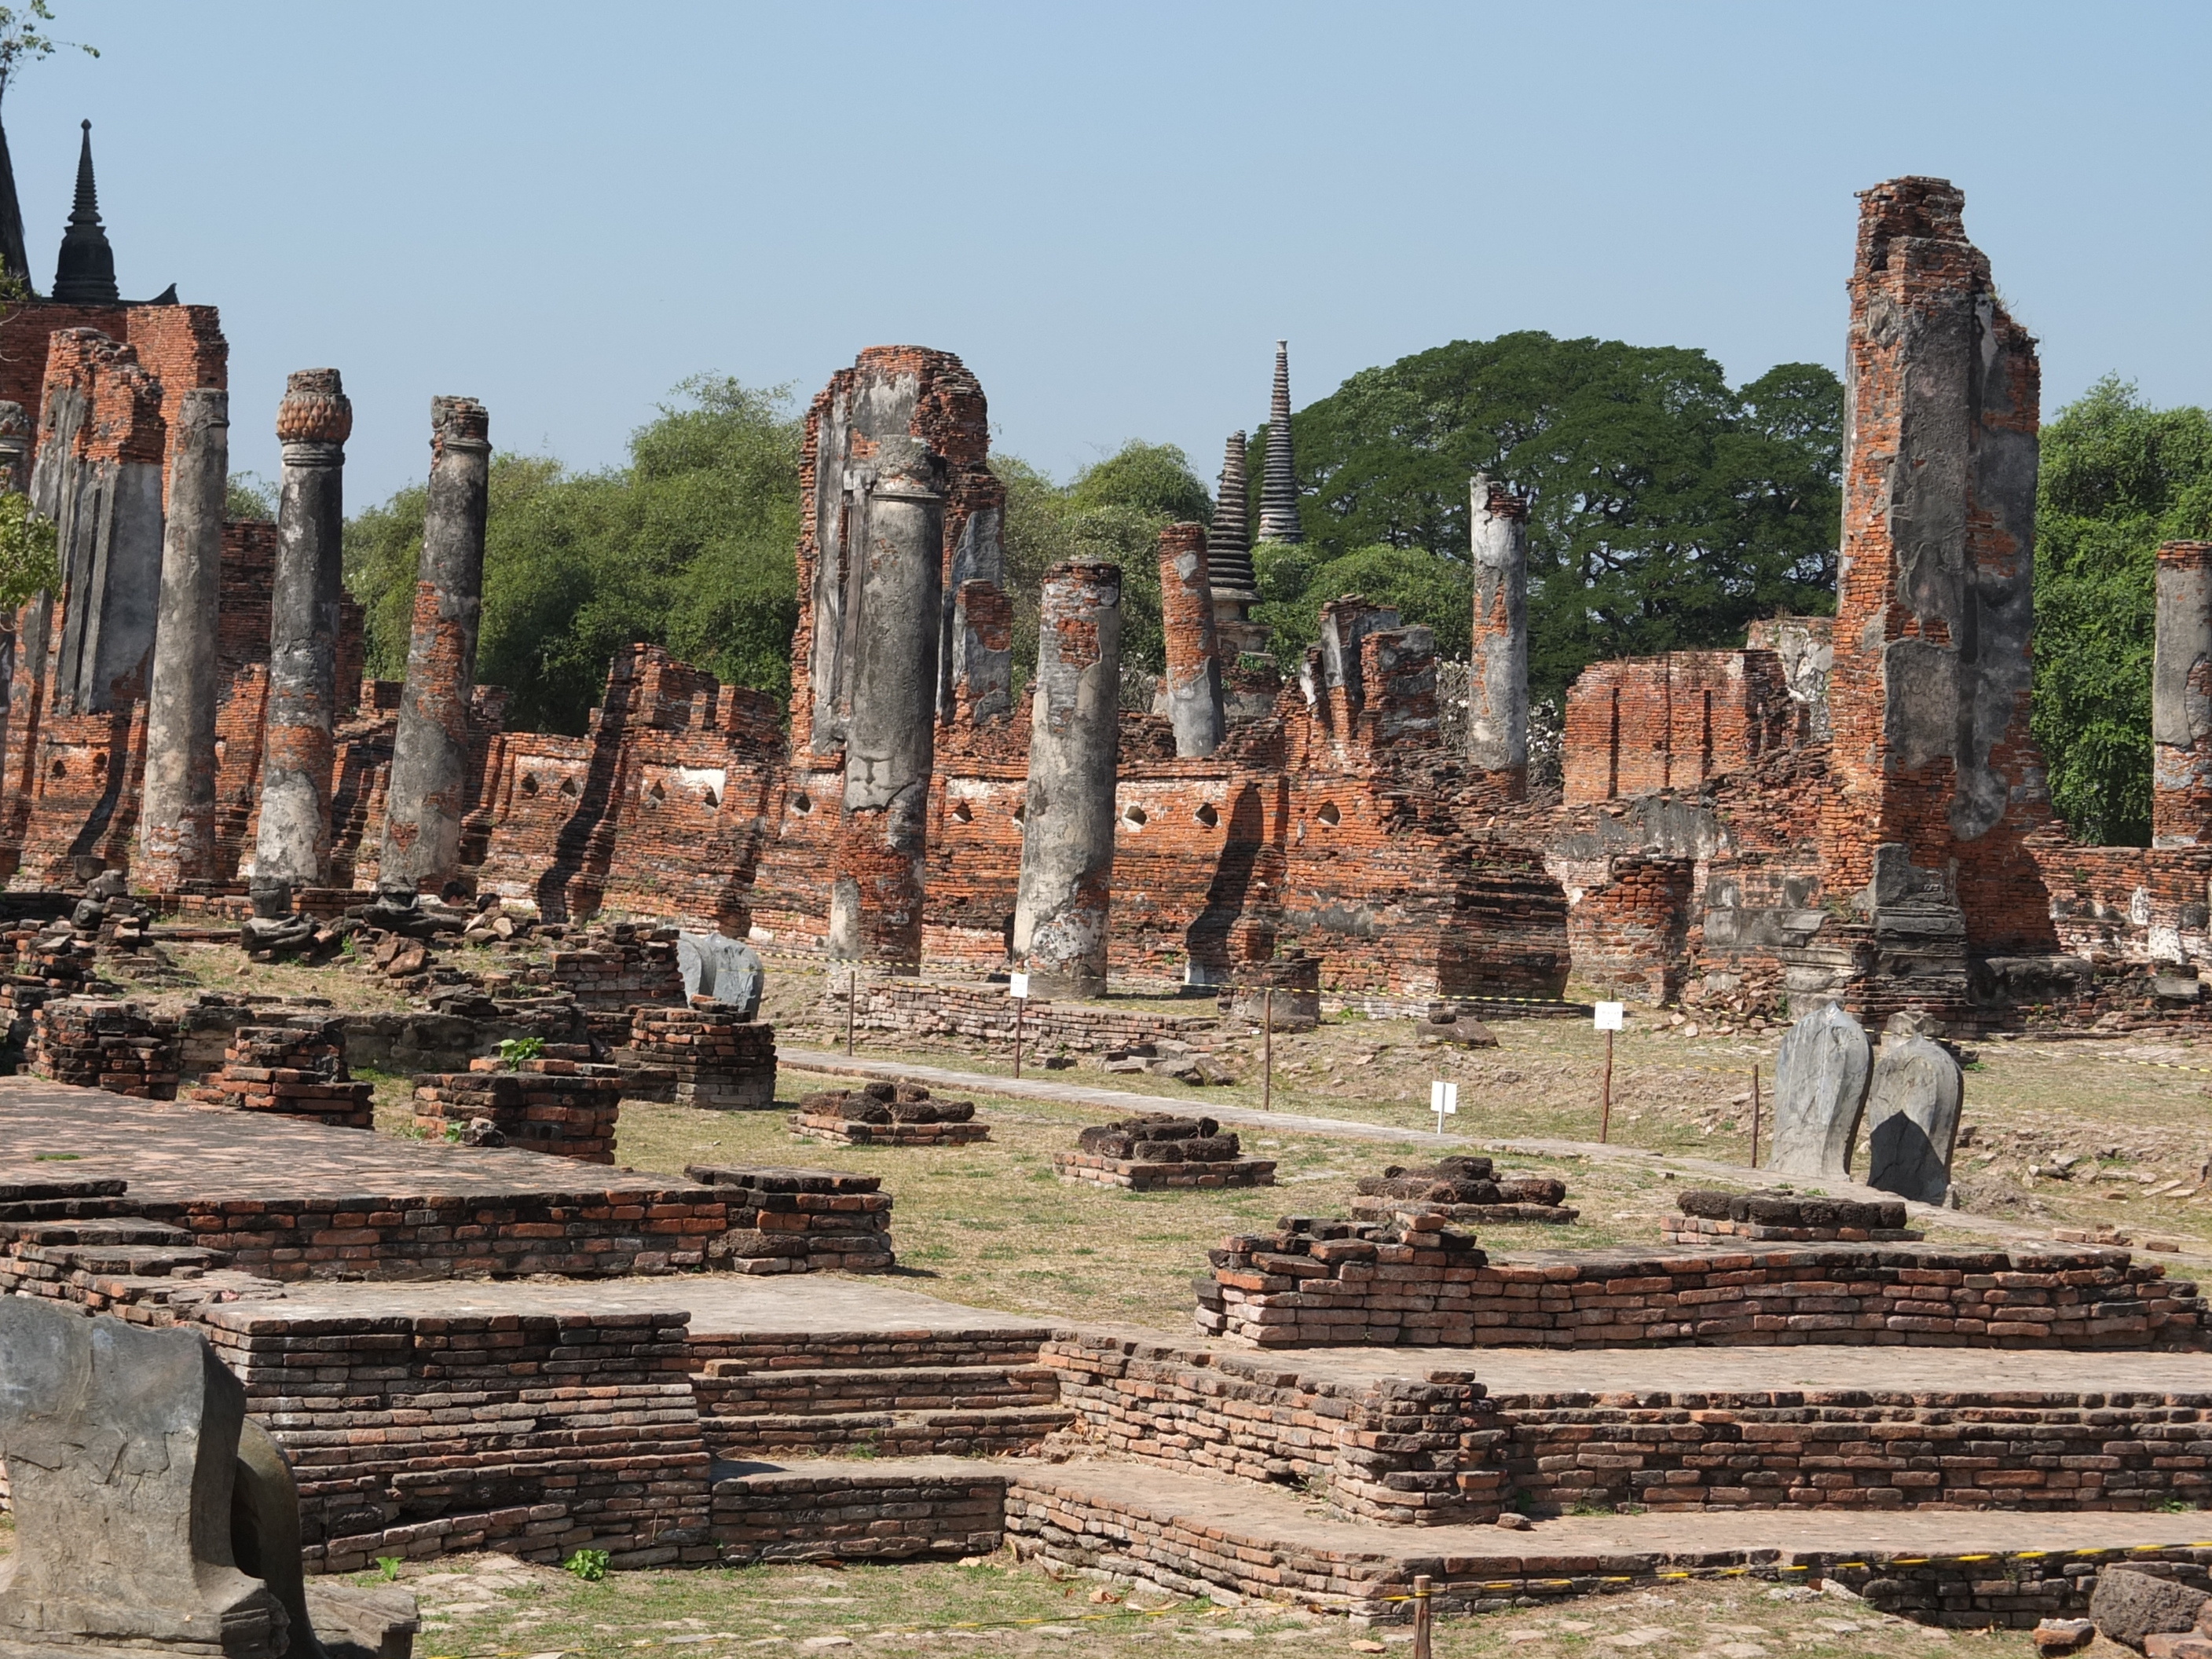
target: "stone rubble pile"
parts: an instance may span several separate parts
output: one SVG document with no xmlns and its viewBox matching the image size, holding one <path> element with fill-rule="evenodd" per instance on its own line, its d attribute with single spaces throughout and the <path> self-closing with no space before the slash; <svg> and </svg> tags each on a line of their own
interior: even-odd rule
<svg viewBox="0 0 2212 1659">
<path fill-rule="evenodd" d="M 114 1093 L 150 1099 L 174 1100 L 180 1079 L 176 1022 L 152 1018 L 142 1006 L 131 1002 L 88 997 L 66 997 L 44 1004 L 33 1014 L 25 1065 L 33 1076 L 59 1083 L 104 1089 Z"/>
<path fill-rule="evenodd" d="M 1739 1193 L 1692 1189 L 1678 1195 L 1678 1212 L 1662 1220 L 1662 1237 L 1670 1243 L 1705 1243 L 1718 1237 L 1803 1243 L 1849 1242 L 1917 1242 L 1925 1234 L 1905 1228 L 1906 1209 L 1903 1200 L 1863 1201 L 1796 1196 L 1786 1188 Z"/>
<path fill-rule="evenodd" d="M 1223 1133 L 1212 1117 L 1185 1118 L 1162 1114 L 1144 1114 L 1080 1131 L 1077 1151 L 1054 1153 L 1054 1168 L 1061 1179 L 1141 1190 L 1265 1186 L 1274 1184 L 1275 1161 L 1243 1157 L 1238 1136 Z"/>
<path fill-rule="evenodd" d="M 631 1017 L 628 1048 L 617 1058 L 643 1067 L 667 1069 L 672 1079 L 670 1098 L 677 1104 L 708 1109 L 768 1109 L 775 1104 L 776 1056 L 775 1028 L 747 1020 L 738 1007 L 701 994 L 682 1007 L 637 1006 Z"/>
<path fill-rule="evenodd" d="M 623 1088 L 620 1068 L 591 1062 L 588 1047 L 550 1044 L 542 1057 L 507 1062 L 494 1058 L 473 1060 L 465 1073 L 422 1073 L 414 1079 L 416 1126 L 427 1135 L 505 1146 L 594 1164 L 612 1164 Z"/>
<path fill-rule="evenodd" d="M 881 1176 L 799 1168 L 688 1165 L 686 1176 L 730 1198 L 726 1231 L 708 1244 L 711 1264 L 756 1274 L 830 1270 L 853 1272 L 887 1271 L 896 1266 L 891 1236 L 892 1195 L 881 1191 Z"/>
<path fill-rule="evenodd" d="M 203 1104 L 311 1118 L 330 1127 L 374 1128 L 373 1084 L 352 1079 L 346 1064 L 346 1023 L 343 1018 L 298 1013 L 276 1024 L 240 1025 L 234 1032 L 221 1066 L 192 1097 Z"/>
<path fill-rule="evenodd" d="M 1354 1219 L 1364 1221 L 1401 1221 L 1431 1213 L 1456 1223 L 1540 1223 L 1564 1224 L 1576 1221 L 1579 1211 L 1565 1206 L 1565 1183 L 1553 1177 L 1498 1172 L 1490 1157 L 1456 1156 L 1441 1158 L 1428 1166 L 1388 1166 L 1380 1177 L 1361 1178 L 1352 1208 Z"/>
<path fill-rule="evenodd" d="M 836 1144 L 888 1146 L 967 1146 L 989 1139 L 989 1125 L 975 1121 L 973 1101 L 937 1101 L 925 1086 L 908 1083 L 870 1082 L 858 1089 L 821 1091 L 804 1097 L 791 1121 L 792 1130 L 800 1137 Z"/>
</svg>

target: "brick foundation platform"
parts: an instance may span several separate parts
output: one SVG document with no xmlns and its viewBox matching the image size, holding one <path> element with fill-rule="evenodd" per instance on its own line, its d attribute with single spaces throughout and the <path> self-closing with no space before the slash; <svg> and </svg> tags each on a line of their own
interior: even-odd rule
<svg viewBox="0 0 2212 1659">
<path fill-rule="evenodd" d="M 2192 1283 L 2166 1280 L 2163 1265 L 2135 1261 L 2124 1250 L 2075 1247 L 1982 1250 L 1922 1245 L 1786 1245 L 1741 1250 L 1686 1249 L 1652 1256 L 1626 1249 L 1539 1253 L 1487 1261 L 1469 1239 L 1460 1247 L 1429 1246 L 1422 1233 L 1389 1240 L 1358 1224 L 1294 1219 L 1277 1234 L 1235 1236 L 1211 1255 L 1212 1277 L 1197 1279 L 1199 1328 L 1270 1347 L 1352 1344 L 1528 1345 L 1599 1347 L 1715 1345 L 1883 1344 L 2016 1348 L 2203 1348 L 2205 1305 Z"/>
<path fill-rule="evenodd" d="M 1016 1012 L 1005 984 L 862 977 L 852 1019 L 857 1030 L 890 1032 L 906 1038 L 1012 1044 Z M 1031 998 L 1022 1015 L 1024 1045 L 1034 1054 L 1060 1047 L 1082 1054 L 1127 1048 L 1164 1038 L 1186 1039 L 1213 1032 L 1220 1023 L 1214 1013 L 1177 1015 Z M 827 978 L 817 1015 L 824 1024 L 841 1030 L 847 1018 L 847 975 L 833 970 Z"/>
<path fill-rule="evenodd" d="M 592 1164 L 613 1164 L 623 1081 L 619 1066 L 591 1063 L 588 1048 L 578 1048 L 573 1055 L 556 1049 L 542 1058 L 505 1063 L 496 1060 L 476 1060 L 465 1073 L 425 1073 L 415 1079 L 415 1123 L 428 1134 L 442 1136 L 450 1129 L 467 1130 L 480 1120 L 489 1123 L 507 1146 Z"/>
<path fill-rule="evenodd" d="M 1241 1143 L 1236 1133 L 1223 1133 L 1214 1118 L 1182 1118 L 1159 1114 L 1144 1114 L 1080 1131 L 1077 1151 L 1054 1152 L 1054 1169 L 1061 1180 L 1139 1190 L 1246 1188 L 1273 1185 L 1275 1161 L 1241 1157 Z"/>
<path fill-rule="evenodd" d="M 707 1109 L 769 1109 L 775 1104 L 776 1054 L 774 1027 L 738 1018 L 734 1010 L 708 997 L 696 997 L 684 1008 L 640 1007 L 633 1013 L 627 1054 L 638 1065 L 667 1068 L 672 1074 L 669 1098 L 673 1103 Z"/>
<path fill-rule="evenodd" d="M 1662 1218 L 1663 1242 L 1711 1248 L 1719 1241 L 1740 1239 L 1810 1243 L 1845 1242 L 1918 1242 L 1925 1234 L 1905 1227 L 1906 1210 L 1904 1203 L 1795 1198 L 1785 1193 L 1735 1193 L 1692 1190 L 1679 1195 L 1680 1212 Z"/>
<path fill-rule="evenodd" d="M 838 1171 L 798 1169 L 690 1165 L 685 1173 L 709 1188 L 726 1202 L 728 1229 L 720 1243 L 733 1268 L 752 1274 L 827 1270 L 887 1272 L 896 1265 L 890 1235 L 891 1194 L 880 1191 L 881 1177 Z"/>
<path fill-rule="evenodd" d="M 102 999 L 69 997 L 45 1002 L 33 1012 L 25 1067 L 31 1076 L 49 1081 L 106 1091 L 108 1094 L 162 1100 L 174 1100 L 180 1079 L 175 1023 L 152 1018 L 137 1004 Z"/>
<path fill-rule="evenodd" d="M 1422 1215 L 1436 1215 L 1452 1224 L 1513 1223 L 1571 1224 L 1580 1212 L 1564 1205 L 1565 1184 L 1552 1177 L 1499 1173 L 1487 1157 L 1450 1157 L 1421 1167 L 1387 1167 L 1381 1176 L 1361 1178 L 1352 1206 L 1353 1220 L 1384 1223 L 1406 1222 Z"/>
<path fill-rule="evenodd" d="M 973 1101 L 945 1102 L 933 1099 L 927 1088 L 918 1085 L 875 1082 L 854 1090 L 823 1091 L 803 1098 L 790 1123 L 795 1135 L 835 1144 L 887 1146 L 928 1146 L 970 1145 L 988 1139 L 989 1125 L 975 1121 Z"/>
<path fill-rule="evenodd" d="M 233 1032 L 220 1066 L 191 1097 L 201 1104 L 304 1117 L 330 1127 L 369 1129 L 374 1126 L 373 1084 L 353 1081 L 346 1065 L 346 1020 L 296 1014 L 279 1024 L 241 1025 Z"/>
</svg>

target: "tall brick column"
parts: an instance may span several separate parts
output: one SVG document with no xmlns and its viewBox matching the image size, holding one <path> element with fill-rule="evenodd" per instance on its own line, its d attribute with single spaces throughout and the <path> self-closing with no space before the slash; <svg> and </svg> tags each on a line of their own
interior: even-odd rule
<svg viewBox="0 0 2212 1659">
<path fill-rule="evenodd" d="M 1208 570 L 1206 531 L 1197 523 L 1176 523 L 1160 532 L 1158 549 L 1166 668 L 1163 689 L 1179 757 L 1204 757 L 1215 752 L 1225 732 L 1221 673 Z"/>
<path fill-rule="evenodd" d="M 927 804 L 933 760 L 944 506 L 941 463 L 925 444 L 911 437 L 885 436 L 878 451 L 878 469 L 866 496 L 865 556 L 858 565 L 852 696 L 848 722 L 843 794 L 832 883 L 829 948 L 831 957 L 914 971 L 921 959 Z"/>
<path fill-rule="evenodd" d="M 394 743 L 378 886 L 437 897 L 459 872 L 461 824 L 467 806 L 470 695 L 473 684 L 480 618 L 489 455 L 487 411 L 472 398 L 441 397 L 433 399 L 433 456 L 407 669 Z"/>
<path fill-rule="evenodd" d="M 1012 941 L 1013 959 L 1030 973 L 1032 990 L 1038 995 L 1097 997 L 1106 990 L 1109 896 L 1115 843 L 1115 789 L 1118 750 L 1121 570 L 1111 562 L 1069 562 L 1052 567 L 1042 585 L 1020 872 Z"/>
<path fill-rule="evenodd" d="M 1474 582 L 1472 648 L 1468 690 L 1468 759 L 1472 767 L 1512 775 L 1511 797 L 1526 798 L 1528 720 L 1527 595 L 1528 588 L 1527 506 L 1506 486 L 1477 473 L 1470 483 L 1471 562 Z"/>
<path fill-rule="evenodd" d="M 2212 542 L 2176 540 L 2157 549 L 2154 660 L 2152 690 L 2152 831 L 2154 848 L 2212 846 Z"/>
<path fill-rule="evenodd" d="M 228 393 L 220 390 L 194 389 L 183 392 L 172 427 L 170 469 L 157 625 L 147 713 L 146 751 L 136 875 L 145 884 L 163 891 L 215 875 L 218 617 L 228 473 Z"/>
<path fill-rule="evenodd" d="M 343 445 L 352 425 L 352 410 L 335 368 L 293 372 L 276 419 L 283 456 L 277 549 L 272 586 L 270 653 L 260 805 L 252 882 L 258 914 L 269 915 L 289 907 L 290 889 L 324 884 L 329 878 L 330 811 L 342 566 Z"/>
<path fill-rule="evenodd" d="M 1837 792 L 1820 815 L 1824 894 L 1872 925 L 1871 957 L 1861 952 L 1846 1000 L 1861 1010 L 1905 999 L 1934 1007 L 1964 1005 L 1967 951 L 2033 952 L 2056 949 L 2047 893 L 2024 842 L 2049 819 L 2047 785 L 2029 730 L 2039 373 L 2033 342 L 2000 303 L 1986 259 L 1965 236 L 1962 193 L 1943 180 L 1906 177 L 1863 192 L 1849 329 L 1842 544 L 1830 699 Z"/>
</svg>

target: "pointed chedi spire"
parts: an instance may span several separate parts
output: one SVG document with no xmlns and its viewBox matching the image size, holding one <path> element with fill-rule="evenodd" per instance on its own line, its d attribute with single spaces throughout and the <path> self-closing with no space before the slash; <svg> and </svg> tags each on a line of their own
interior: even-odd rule
<svg viewBox="0 0 2212 1659">
<path fill-rule="evenodd" d="M 4 128 L 0 126 L 0 270 L 27 294 L 33 293 L 21 214 Z"/>
<path fill-rule="evenodd" d="M 1286 341 L 1279 341 L 1273 389 L 1270 424 L 1265 457 L 1260 528 L 1260 540 L 1296 544 L 1303 541 L 1291 437 Z"/>
<path fill-rule="evenodd" d="M 1228 436 L 1212 522 L 1208 529 L 1207 549 L 1210 583 L 1217 594 L 1225 589 L 1242 592 L 1255 590 L 1255 576 L 1250 556 L 1249 495 L 1246 460 L 1247 435 L 1240 430 Z"/>
<path fill-rule="evenodd" d="M 112 252 L 100 219 L 89 139 L 90 121 L 82 122 L 82 136 L 73 208 L 61 246 L 52 295 L 57 301 L 76 303 L 118 303 Z"/>
</svg>

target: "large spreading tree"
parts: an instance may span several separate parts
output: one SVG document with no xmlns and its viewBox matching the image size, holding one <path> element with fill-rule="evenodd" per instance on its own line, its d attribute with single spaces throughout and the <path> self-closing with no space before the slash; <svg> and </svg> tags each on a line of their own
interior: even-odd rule
<svg viewBox="0 0 2212 1659">
<path fill-rule="evenodd" d="M 1705 353 L 1527 331 L 1447 345 L 1359 373 L 1292 418 L 1306 545 L 1262 548 L 1256 559 L 1279 653 L 1294 653 L 1312 639 L 1320 603 L 1349 591 L 1398 605 L 1408 619 L 1429 622 L 1448 656 L 1468 649 L 1468 478 L 1480 471 L 1530 497 L 1531 680 L 1539 696 L 1554 696 L 1588 663 L 1613 657 L 1740 643 L 1747 622 L 1771 612 L 1832 611 L 1839 513 L 1842 386 L 1820 365 L 1784 364 L 1738 389 Z M 1264 430 L 1248 469 L 1255 482 L 1263 476 Z"/>
</svg>

